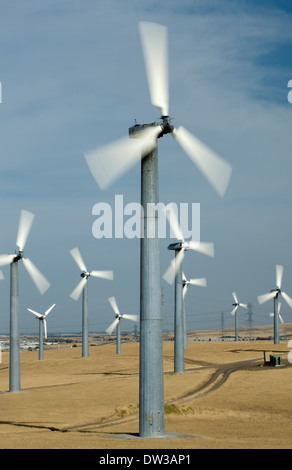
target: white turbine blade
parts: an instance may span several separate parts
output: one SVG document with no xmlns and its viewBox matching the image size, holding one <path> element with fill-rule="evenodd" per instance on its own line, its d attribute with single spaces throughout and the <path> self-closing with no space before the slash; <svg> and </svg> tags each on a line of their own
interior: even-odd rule
<svg viewBox="0 0 292 470">
<path fill-rule="evenodd" d="M 282 324 L 284 323 L 282 316 L 279 314 L 278 313 L 279 317 L 279 318 Z"/>
<path fill-rule="evenodd" d="M 276 293 L 277 292 L 272 292 L 258 296 L 258 302 L 261 304 L 266 302 L 271 299 L 275 297 Z"/>
<path fill-rule="evenodd" d="M 102 190 L 108 187 L 128 170 L 132 166 L 142 158 L 143 154 L 147 154 L 155 148 L 156 144 L 157 136 L 161 130 L 161 126 L 154 126 L 145 129 L 132 138 L 126 137 L 104 146 L 93 150 L 85 154 L 85 158 L 88 166 L 96 182 Z"/>
<path fill-rule="evenodd" d="M 205 287 L 207 286 L 206 278 L 197 278 L 193 279 L 189 279 L 191 280 L 189 281 L 191 285 Z"/>
<path fill-rule="evenodd" d="M 2 271 L 0 269 L 0 280 L 4 280 L 4 275 Z"/>
<path fill-rule="evenodd" d="M 240 306 L 243 308 L 247 309 L 248 307 L 248 305 L 247 304 L 239 303 L 239 307 Z"/>
<path fill-rule="evenodd" d="M 176 274 L 183 260 L 184 256 L 184 249 L 181 249 L 179 252 L 171 262 L 169 266 L 165 272 L 163 276 L 164 280 L 171 285 L 174 282 Z"/>
<path fill-rule="evenodd" d="M 70 295 L 71 298 L 77 301 L 78 300 L 85 285 L 87 281 L 87 277 L 83 277 L 76 287 L 75 288 Z"/>
<path fill-rule="evenodd" d="M 234 299 L 235 303 L 239 304 L 237 303 L 239 303 L 238 300 L 236 293 L 237 292 L 232 292 L 232 295 Z"/>
<path fill-rule="evenodd" d="M 78 248 L 77 247 L 70 250 L 70 253 L 78 266 L 81 272 L 82 271 L 87 272 L 87 270 L 84 262 Z"/>
<path fill-rule="evenodd" d="M 53 304 L 50 308 L 46 310 L 44 315 L 45 317 L 49 314 L 56 304 Z"/>
<path fill-rule="evenodd" d="M 174 130 L 173 134 L 176 140 L 186 153 L 197 166 L 205 177 L 222 198 L 227 188 L 231 175 L 232 169 L 231 165 L 201 142 L 188 131 L 184 127 L 180 126 L 179 128 Z"/>
<path fill-rule="evenodd" d="M 40 294 L 44 294 L 49 287 L 50 287 L 50 283 L 36 267 L 31 261 L 30 259 L 26 258 L 22 258 L 22 260 L 27 271 L 31 277 L 36 286 L 40 293 Z"/>
<path fill-rule="evenodd" d="M 205 242 L 199 242 L 192 241 L 188 242 L 188 249 L 192 249 L 193 250 L 209 256 L 212 257 L 214 257 L 214 245 L 213 243 Z"/>
<path fill-rule="evenodd" d="M 137 321 L 135 322 L 139 321 L 139 316 L 135 315 L 132 315 L 124 314 L 120 317 L 133 321 Z"/>
<path fill-rule="evenodd" d="M 182 240 L 180 241 L 184 242 L 184 238 L 178 221 L 177 216 L 171 204 L 167 207 L 167 210 L 164 206 L 163 209 L 165 213 L 169 223 L 171 229 L 177 240 Z"/>
<path fill-rule="evenodd" d="M 35 215 L 29 211 L 23 210 L 21 212 L 19 224 L 17 237 L 16 244 L 21 251 L 22 251 L 26 243 L 27 238 L 31 228 Z"/>
<path fill-rule="evenodd" d="M 106 331 L 109 335 L 112 334 L 112 333 L 116 327 L 118 323 L 120 320 L 120 318 L 116 318 L 113 322 L 106 330 Z"/>
<path fill-rule="evenodd" d="M 114 312 L 115 313 L 119 315 L 120 315 L 120 314 L 117 304 L 115 297 L 114 296 L 109 298 L 108 299 L 108 300 L 111 305 Z"/>
<path fill-rule="evenodd" d="M 39 318 L 42 318 L 42 315 L 35 311 L 29 308 L 28 307 L 28 311 L 29 311 Z"/>
<path fill-rule="evenodd" d="M 235 306 L 231 313 L 231 315 L 234 315 L 236 312 L 238 308 L 238 304 L 237 306 Z"/>
<path fill-rule="evenodd" d="M 105 279 L 112 280 L 113 280 L 113 271 L 92 271 L 90 274 L 91 276 Z"/>
<path fill-rule="evenodd" d="M 276 285 L 280 290 L 281 288 L 282 282 L 283 270 L 283 266 L 281 265 L 276 265 Z"/>
<path fill-rule="evenodd" d="M 14 254 L 9 254 L 5 255 L 0 255 L 0 266 L 4 266 L 12 263 L 14 259 L 17 256 Z"/>
<path fill-rule="evenodd" d="M 47 337 L 47 324 L 45 319 L 43 319 L 44 331 L 44 335 L 46 339 Z"/>
<path fill-rule="evenodd" d="M 273 317 L 274 315 L 273 311 L 272 313 L 269 314 L 270 317 Z"/>
<path fill-rule="evenodd" d="M 168 92 L 168 48 L 167 27 L 154 23 L 144 22 L 140 22 L 139 27 L 145 63 L 151 100 L 152 104 L 161 110 L 161 116 L 168 116 L 168 103 L 169 99 Z"/>
<path fill-rule="evenodd" d="M 292 307 L 292 301 L 291 297 L 288 296 L 285 292 L 281 291 L 281 293 L 283 297 L 290 307 L 291 309 Z"/>
<path fill-rule="evenodd" d="M 186 283 L 183 287 L 183 298 L 184 300 L 187 293 L 188 286 Z"/>
</svg>

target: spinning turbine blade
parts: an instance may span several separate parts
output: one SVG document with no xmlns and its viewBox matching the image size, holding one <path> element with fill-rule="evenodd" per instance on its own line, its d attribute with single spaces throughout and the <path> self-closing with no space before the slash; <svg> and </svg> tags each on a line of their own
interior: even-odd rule
<svg viewBox="0 0 292 470">
<path fill-rule="evenodd" d="M 246 309 L 248 308 L 248 305 L 247 304 L 239 303 L 239 307 L 240 306 Z"/>
<path fill-rule="evenodd" d="M 238 308 L 238 305 L 236 305 L 233 310 L 232 309 L 231 315 L 234 315 L 236 312 Z"/>
<path fill-rule="evenodd" d="M 19 224 L 17 237 L 16 244 L 18 247 L 20 251 L 22 251 L 26 243 L 27 238 L 31 228 L 35 215 L 29 211 L 23 210 L 21 212 Z"/>
<path fill-rule="evenodd" d="M 70 295 L 71 298 L 77 301 L 78 300 L 85 285 L 87 281 L 87 277 L 83 277 L 76 287 L 72 292 Z"/>
<path fill-rule="evenodd" d="M 280 290 L 281 288 L 282 282 L 283 270 L 283 266 L 279 265 L 276 265 L 276 285 Z"/>
<path fill-rule="evenodd" d="M 116 318 L 114 321 L 106 330 L 107 333 L 110 334 L 113 332 L 117 325 L 120 320 L 120 318 Z"/>
<path fill-rule="evenodd" d="M 90 274 L 91 276 L 101 278 L 112 280 L 113 280 L 113 271 L 92 271 Z"/>
<path fill-rule="evenodd" d="M 70 250 L 70 253 L 74 259 L 76 263 L 81 271 L 87 272 L 87 270 L 84 262 L 78 248 L 77 247 Z"/>
<path fill-rule="evenodd" d="M 207 286 L 206 279 L 207 278 L 199 278 L 195 279 L 190 279 L 189 283 L 192 285 L 196 286 L 200 286 L 205 287 Z"/>
<path fill-rule="evenodd" d="M 49 314 L 56 304 L 53 304 L 50 308 L 46 310 L 44 315 L 45 317 Z"/>
<path fill-rule="evenodd" d="M 123 314 L 121 317 L 129 320 L 136 321 L 136 322 L 139 321 L 139 316 L 135 315 L 133 315 Z"/>
<path fill-rule="evenodd" d="M 50 283 L 49 282 L 36 267 L 28 258 L 22 258 L 22 260 L 27 271 L 41 294 L 45 294 L 43 293 L 50 287 Z"/>
<path fill-rule="evenodd" d="M 184 256 L 184 251 L 183 247 L 171 262 L 169 266 L 165 272 L 163 276 L 164 280 L 169 284 L 173 284 L 177 270 L 178 270 L 183 260 Z"/>
<path fill-rule="evenodd" d="M 120 314 L 116 301 L 115 297 L 114 296 L 109 298 L 108 299 L 108 300 L 111 305 L 113 310 L 116 314 L 120 315 Z"/>
<path fill-rule="evenodd" d="M 154 126 L 146 129 L 134 138 L 126 137 L 104 146 L 93 150 L 85 154 L 85 158 L 88 166 L 96 182 L 102 190 L 108 187 L 128 170 L 132 166 L 142 158 L 144 153 L 148 153 L 154 149 L 156 145 L 156 138 L 161 130 L 161 126 Z"/>
<path fill-rule="evenodd" d="M 205 177 L 222 198 L 227 188 L 231 175 L 232 170 L 231 165 L 210 149 L 182 126 L 178 127 L 180 128 L 174 130 L 173 135 L 178 143 L 184 150 L 191 159 L 194 162 Z"/>
<path fill-rule="evenodd" d="M 10 254 L 6 254 L 8 255 L 0 255 L 0 266 L 4 266 L 12 263 L 16 255 Z"/>
<path fill-rule="evenodd" d="M 180 241 L 184 242 L 184 237 L 177 219 L 177 214 L 176 214 L 172 205 L 169 205 L 167 208 L 163 207 L 163 211 L 165 212 L 167 218 L 171 229 L 177 240 L 182 240 Z"/>
<path fill-rule="evenodd" d="M 234 299 L 235 303 L 239 304 L 237 303 L 239 303 L 238 300 L 236 293 L 237 292 L 233 292 L 232 295 Z"/>
<path fill-rule="evenodd" d="M 205 242 L 199 242 L 192 241 L 188 242 L 188 249 L 192 249 L 193 250 L 209 256 L 212 257 L 214 257 L 214 245 L 213 243 Z"/>
<path fill-rule="evenodd" d="M 283 297 L 290 307 L 291 309 L 292 307 L 292 301 L 291 297 L 288 296 L 285 292 L 281 291 L 281 293 Z"/>
<path fill-rule="evenodd" d="M 275 297 L 276 293 L 277 292 L 272 292 L 258 296 L 258 301 L 260 304 L 264 303 L 269 300 Z"/>
<path fill-rule="evenodd" d="M 168 116 L 168 103 L 169 99 L 168 94 L 168 48 L 167 27 L 154 23 L 140 22 L 139 27 L 145 63 L 151 100 L 152 104 L 161 110 L 161 116 Z"/>
</svg>

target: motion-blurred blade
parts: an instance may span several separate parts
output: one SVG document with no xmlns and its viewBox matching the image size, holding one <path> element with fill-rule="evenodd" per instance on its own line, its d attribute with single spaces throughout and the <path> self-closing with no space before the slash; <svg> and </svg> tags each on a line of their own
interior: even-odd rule
<svg viewBox="0 0 292 470">
<path fill-rule="evenodd" d="M 279 314 L 278 313 L 279 317 L 279 318 L 282 324 L 284 323 L 284 321 L 281 315 Z"/>
<path fill-rule="evenodd" d="M 207 278 L 197 278 L 195 279 L 190 279 L 189 283 L 192 285 L 197 286 L 205 287 L 207 286 L 206 279 Z"/>
<path fill-rule="evenodd" d="M 184 127 L 180 126 L 179 128 L 174 130 L 173 134 L 176 140 L 186 153 L 197 166 L 205 177 L 222 198 L 224 195 L 230 180 L 232 170 L 231 165 L 210 149 L 195 137 L 188 131 Z"/>
<path fill-rule="evenodd" d="M 112 280 L 113 280 L 113 271 L 92 271 L 90 274 L 91 276 L 105 279 Z"/>
<path fill-rule="evenodd" d="M 46 310 L 44 315 L 45 317 L 49 314 L 56 304 L 53 304 L 50 308 Z"/>
<path fill-rule="evenodd" d="M 163 276 L 164 280 L 170 285 L 174 282 L 176 274 L 183 260 L 185 250 L 183 249 L 182 248 L 171 262 L 169 266 L 165 272 Z"/>
<path fill-rule="evenodd" d="M 106 331 L 109 335 L 112 334 L 112 333 L 116 327 L 120 320 L 119 316 L 118 318 L 116 318 L 113 322 L 106 330 Z"/>
<path fill-rule="evenodd" d="M 163 210 L 167 218 L 172 232 L 176 238 L 178 240 L 184 242 L 184 237 L 181 230 L 178 220 L 177 215 L 174 210 L 173 206 L 170 203 L 167 207 L 163 207 Z"/>
<path fill-rule="evenodd" d="M 85 158 L 88 166 L 96 182 L 102 190 L 107 188 L 145 155 L 155 148 L 157 136 L 161 130 L 161 126 L 152 126 L 154 127 L 147 128 L 135 137 L 125 137 L 119 140 L 104 146 L 93 150 L 85 154 Z"/>
<path fill-rule="evenodd" d="M 78 248 L 76 247 L 71 250 L 70 249 L 70 253 L 78 266 L 81 272 L 82 271 L 87 272 L 87 270 L 85 264 L 81 255 Z"/>
<path fill-rule="evenodd" d="M 238 301 L 238 299 L 236 293 L 237 292 L 232 292 L 232 295 L 236 304 L 240 303 Z"/>
<path fill-rule="evenodd" d="M 291 309 L 292 307 L 292 301 L 291 297 L 288 296 L 285 292 L 281 291 L 281 293 L 283 297 L 290 307 Z"/>
<path fill-rule="evenodd" d="M 9 254 L 5 255 L 0 255 L 0 266 L 4 266 L 12 263 L 14 259 L 17 256 L 14 254 Z"/>
<path fill-rule="evenodd" d="M 266 302 L 271 299 L 275 297 L 276 293 L 277 292 L 272 292 L 258 296 L 258 302 L 261 304 Z"/>
<path fill-rule="evenodd" d="M 235 306 L 231 313 L 231 315 L 234 315 L 236 312 L 238 308 L 238 304 L 237 306 Z"/>
<path fill-rule="evenodd" d="M 283 273 L 283 266 L 281 265 L 276 265 L 276 286 L 280 289 L 281 289 Z"/>
<path fill-rule="evenodd" d="M 135 315 L 132 315 L 124 314 L 120 317 L 137 322 L 139 321 L 139 316 Z"/>
<path fill-rule="evenodd" d="M 87 277 L 83 277 L 76 287 L 72 292 L 70 295 L 71 298 L 77 301 L 79 298 L 81 294 L 82 290 L 83 290 L 88 278 Z"/>
<path fill-rule="evenodd" d="M 114 296 L 109 298 L 108 299 L 108 300 L 111 305 L 114 312 L 115 313 L 119 315 L 120 315 L 120 314 L 117 304 L 115 297 Z"/>
<path fill-rule="evenodd" d="M 194 250 L 203 254 L 207 255 L 211 257 L 214 257 L 214 245 L 213 243 L 205 242 L 199 242 L 192 241 L 188 242 L 188 249 Z"/>
<path fill-rule="evenodd" d="M 39 291 L 41 293 L 39 294 L 44 294 L 50 286 L 50 283 L 36 267 L 28 258 L 22 258 L 25 267 Z"/>
<path fill-rule="evenodd" d="M 42 315 L 35 311 L 29 308 L 28 307 L 28 311 L 29 311 L 39 318 L 42 318 Z"/>
<path fill-rule="evenodd" d="M 47 338 L 47 325 L 45 317 L 43 320 L 44 330 L 44 337 Z"/>
<path fill-rule="evenodd" d="M 140 22 L 139 27 L 145 63 L 151 100 L 152 104 L 161 110 L 161 116 L 168 116 L 168 103 L 169 99 L 168 92 L 168 48 L 167 27 L 154 23 L 144 22 Z"/>
<path fill-rule="evenodd" d="M 27 238 L 31 228 L 35 215 L 29 211 L 23 210 L 21 212 L 19 224 L 17 237 L 16 244 L 21 251 L 22 251 L 26 243 Z"/>
<path fill-rule="evenodd" d="M 247 304 L 239 303 L 239 307 L 240 306 L 243 308 L 247 309 L 248 307 L 248 305 Z"/>
<path fill-rule="evenodd" d="M 184 300 L 187 293 L 188 286 L 186 283 L 183 287 L 183 298 Z"/>
</svg>

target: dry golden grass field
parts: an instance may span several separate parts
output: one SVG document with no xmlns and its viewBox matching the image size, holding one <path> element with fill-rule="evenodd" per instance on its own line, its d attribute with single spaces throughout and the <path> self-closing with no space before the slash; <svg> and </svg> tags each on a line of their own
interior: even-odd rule
<svg viewBox="0 0 292 470">
<path fill-rule="evenodd" d="M 0 368 L 0 449 L 255 449 L 292 449 L 292 364 L 288 362 L 288 341 L 275 346 L 272 341 L 207 342 L 189 341 L 185 354 L 185 374 L 173 374 L 173 341 L 164 341 L 164 370 L 165 426 L 166 434 L 176 432 L 180 438 L 143 439 L 139 437 L 138 405 L 139 397 L 139 343 L 129 342 L 121 344 L 121 355 L 117 355 L 115 344 L 91 346 L 89 358 L 81 358 L 81 347 L 44 350 L 44 361 L 38 361 L 38 351 L 21 351 L 21 393 L 9 393 L 9 352 L 3 352 Z M 282 365 L 277 367 L 264 366 L 264 351 L 282 354 Z"/>
</svg>

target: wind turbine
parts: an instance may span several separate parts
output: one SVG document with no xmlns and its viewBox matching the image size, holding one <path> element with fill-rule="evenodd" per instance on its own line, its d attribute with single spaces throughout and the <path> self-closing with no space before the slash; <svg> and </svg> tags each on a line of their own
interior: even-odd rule
<svg viewBox="0 0 292 470">
<path fill-rule="evenodd" d="M 277 313 L 279 317 L 279 319 L 282 325 L 283 323 L 284 325 L 284 321 L 281 315 L 280 314 L 281 304 L 282 303 L 278 302 L 278 311 Z M 270 317 L 274 317 L 274 313 L 270 313 Z"/>
<path fill-rule="evenodd" d="M 277 313 L 278 310 L 276 304 L 277 304 L 279 293 L 281 295 L 292 309 L 292 299 L 283 291 L 281 289 L 283 273 L 283 265 L 276 265 L 276 289 L 272 289 L 269 293 L 258 296 L 258 300 L 260 304 L 264 303 L 269 300 L 273 298 L 274 300 L 274 344 L 279 344 L 280 341 L 279 336 L 279 316 Z"/>
<path fill-rule="evenodd" d="M 23 210 L 21 211 L 16 243 L 17 248 L 18 246 L 18 253 L 12 254 L 0 255 L 0 266 L 2 266 L 10 264 L 10 351 L 9 386 L 9 392 L 20 392 L 20 355 L 19 332 L 19 302 L 18 279 L 18 261 L 22 260 L 24 266 L 41 294 L 43 294 L 48 289 L 50 285 L 49 281 L 45 278 L 31 261 L 30 259 L 23 257 L 23 252 L 35 215 L 29 211 Z"/>
<path fill-rule="evenodd" d="M 139 317 L 136 315 L 120 314 L 115 297 L 113 296 L 108 299 L 109 303 L 110 303 L 115 314 L 115 319 L 111 324 L 106 330 L 106 331 L 110 336 L 117 327 L 117 348 L 116 350 L 117 354 L 121 354 L 121 345 L 120 324 L 120 320 L 123 318 L 134 321 L 138 321 Z"/>
<path fill-rule="evenodd" d="M 54 304 L 48 309 L 47 309 L 43 315 L 29 308 L 28 307 L 28 311 L 29 311 L 35 315 L 39 320 L 39 360 L 43 360 L 43 337 L 47 338 L 47 329 L 46 318 L 53 308 L 54 308 L 55 304 Z"/>
<path fill-rule="evenodd" d="M 163 277 L 165 281 L 172 285 L 175 280 L 175 300 L 174 331 L 174 373 L 184 373 L 184 348 L 185 342 L 184 338 L 185 334 L 183 307 L 183 291 L 182 286 L 183 282 L 182 269 L 182 263 L 184 258 L 184 254 L 187 249 L 190 249 L 212 257 L 214 256 L 214 244 L 207 242 L 200 242 L 192 241 L 186 242 L 185 240 L 172 206 L 170 204 L 165 212 L 173 233 L 177 239 L 177 242 L 169 245 L 167 249 L 175 251 L 175 257 L 171 262 L 164 274 Z"/>
<path fill-rule="evenodd" d="M 197 278 L 188 280 L 185 275 L 186 274 L 182 273 L 183 287 L 182 285 L 183 295 L 183 310 L 184 330 L 184 347 L 186 350 L 187 346 L 187 336 L 186 317 L 185 298 L 187 293 L 188 287 L 189 285 L 205 287 L 207 286 L 206 279 L 207 278 Z"/>
<path fill-rule="evenodd" d="M 81 272 L 81 281 L 77 285 L 70 295 L 71 298 L 77 301 L 82 293 L 82 357 L 89 357 L 88 334 L 88 294 L 87 283 L 89 276 L 91 276 L 111 280 L 113 280 L 113 271 L 95 271 L 88 272 L 82 257 L 78 248 L 76 247 L 69 251 L 78 266 Z"/>
<path fill-rule="evenodd" d="M 231 166 L 202 143 L 182 126 L 176 129 L 171 125 L 168 113 L 168 55 L 167 30 L 165 26 L 153 23 L 141 22 L 139 26 L 152 105 L 159 108 L 161 115 L 160 121 L 142 125 L 136 124 L 129 129 L 130 139 L 126 137 L 100 148 L 88 152 L 85 157 L 88 166 L 95 180 L 101 189 L 107 188 L 137 162 L 141 160 L 141 204 L 143 208 L 142 234 L 141 238 L 140 285 L 140 330 L 139 413 L 139 436 L 144 437 L 163 437 L 164 431 L 163 361 L 160 264 L 158 232 L 158 222 L 155 215 L 147 213 L 147 204 L 158 204 L 158 162 L 157 139 L 170 132 L 175 139 L 219 194 L 223 196 L 228 185 L 231 174 Z M 147 227 L 150 223 L 156 236 L 147 238 Z"/>
<path fill-rule="evenodd" d="M 238 316 L 237 311 L 239 307 L 239 306 L 244 308 L 247 309 L 248 307 L 248 305 L 247 304 L 239 303 L 237 296 L 235 292 L 233 292 L 232 295 L 234 299 L 235 303 L 232 304 L 234 307 L 231 313 L 231 315 L 235 315 L 235 341 L 238 341 Z"/>
</svg>

